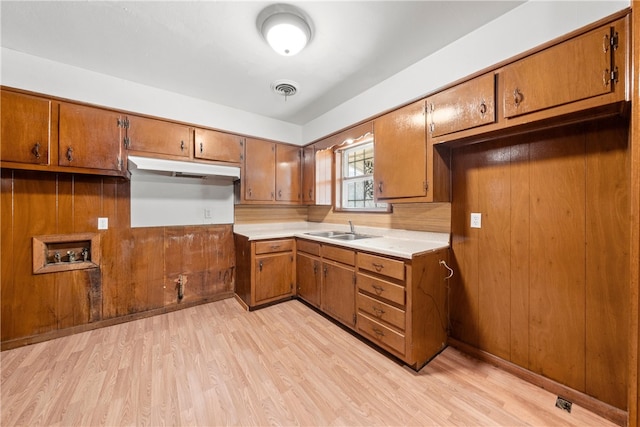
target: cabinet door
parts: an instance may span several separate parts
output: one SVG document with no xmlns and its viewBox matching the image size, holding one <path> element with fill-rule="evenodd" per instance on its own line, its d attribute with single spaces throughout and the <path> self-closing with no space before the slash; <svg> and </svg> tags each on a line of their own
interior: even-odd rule
<svg viewBox="0 0 640 427">
<path fill-rule="evenodd" d="M 377 199 L 384 199 L 422 197 L 427 195 L 427 147 L 425 121 L 425 101 L 422 100 L 382 116 L 374 121 L 374 147 L 375 153 L 374 182 Z"/>
<path fill-rule="evenodd" d="M 1 103 L 2 108 L 1 121 L 1 160 L 5 161 L 46 165 L 49 164 L 51 121 L 51 101 L 36 97 L 2 90 Z"/>
<path fill-rule="evenodd" d="M 275 200 L 275 143 L 251 138 L 247 138 L 245 142 L 245 151 L 244 168 L 243 173 L 245 182 L 244 187 L 244 199 L 248 201 L 271 201 Z"/>
<path fill-rule="evenodd" d="M 494 73 L 489 73 L 453 87 L 427 98 L 427 120 L 429 124 L 429 132 L 431 136 L 435 137 L 488 124 L 495 122 L 495 80 Z"/>
<path fill-rule="evenodd" d="M 240 163 L 242 150 L 242 138 L 239 136 L 211 130 L 199 129 L 195 129 L 195 143 L 194 158 L 218 161 L 236 163 Z"/>
<path fill-rule="evenodd" d="M 297 278 L 297 292 L 298 296 L 316 307 L 320 307 L 320 289 L 322 275 L 321 268 L 321 263 L 319 259 L 304 254 L 298 253 L 297 258 L 296 272 Z"/>
<path fill-rule="evenodd" d="M 155 119 L 133 116 L 128 116 L 129 122 L 127 132 L 127 145 L 129 150 L 183 157 L 189 158 L 190 134 L 190 128 L 187 126 Z"/>
<path fill-rule="evenodd" d="M 624 32 L 608 25 L 537 53 L 505 67 L 501 74 L 504 81 L 504 117 L 508 118 L 612 92 L 616 85 L 614 76 L 612 80 L 611 71 L 615 72 L 615 65 L 612 61 L 617 47 L 615 44 L 619 37 L 624 37 Z M 613 47 L 610 40 L 614 40 Z"/>
<path fill-rule="evenodd" d="M 322 309 L 328 314 L 350 327 L 354 327 L 356 322 L 355 313 L 355 270 L 341 265 L 329 263 L 323 263 L 322 300 Z"/>
<path fill-rule="evenodd" d="M 122 116 L 114 111 L 73 104 L 61 103 L 59 117 L 59 152 L 58 165 L 63 166 L 122 171 L 121 153 L 122 129 L 119 125 L 122 121 Z"/>
<path fill-rule="evenodd" d="M 293 291 L 293 253 L 288 252 L 255 258 L 255 303 L 260 304 L 281 297 L 292 295 Z"/>
<path fill-rule="evenodd" d="M 276 144 L 276 201 L 300 202 L 301 198 L 301 147 L 282 144 Z"/>
<path fill-rule="evenodd" d="M 314 204 L 315 200 L 315 180 L 316 176 L 315 167 L 316 162 L 315 155 L 315 149 L 312 145 L 304 148 L 302 152 L 302 186 L 301 190 L 302 194 L 302 202 L 305 204 Z"/>
</svg>

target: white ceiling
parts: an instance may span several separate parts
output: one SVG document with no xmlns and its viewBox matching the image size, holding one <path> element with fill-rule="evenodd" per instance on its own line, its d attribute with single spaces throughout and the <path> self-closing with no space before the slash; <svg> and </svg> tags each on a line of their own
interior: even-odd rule
<svg viewBox="0 0 640 427">
<path fill-rule="evenodd" d="M 523 3 L 518 1 L 290 1 L 311 17 L 314 35 L 306 49 L 295 57 L 283 57 L 272 51 L 257 31 L 256 18 L 261 10 L 272 3 L 240 1 L 177 1 L 171 2 L 131 1 L 1 1 L 1 43 L 3 47 L 135 82 L 300 125 L 301 126 L 457 39 Z M 299 93 L 287 99 L 270 91 L 270 84 L 279 78 L 298 82 Z"/>
</svg>

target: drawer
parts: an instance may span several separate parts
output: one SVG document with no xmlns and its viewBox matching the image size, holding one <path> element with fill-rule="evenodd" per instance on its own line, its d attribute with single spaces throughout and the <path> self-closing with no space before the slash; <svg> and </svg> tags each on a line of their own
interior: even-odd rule
<svg viewBox="0 0 640 427">
<path fill-rule="evenodd" d="M 383 347 L 389 348 L 402 355 L 405 355 L 405 336 L 402 334 L 382 324 L 362 313 L 358 313 L 357 322 L 357 328 L 359 332 L 368 338 L 373 342 Z"/>
<path fill-rule="evenodd" d="M 334 246 L 322 245 L 322 258 L 333 260 L 345 264 L 353 266 L 355 265 L 355 251 Z"/>
<path fill-rule="evenodd" d="M 298 239 L 296 247 L 297 247 L 297 251 L 308 253 L 316 256 L 320 256 L 320 245 L 319 243 L 306 240 Z"/>
<path fill-rule="evenodd" d="M 364 253 L 358 253 L 358 266 L 359 268 L 400 280 L 405 280 L 405 266 L 403 261 L 388 258 Z"/>
<path fill-rule="evenodd" d="M 405 290 L 404 286 L 397 285 L 397 284 L 375 278 L 366 274 L 358 273 L 357 280 L 358 288 L 363 291 L 373 295 L 404 306 L 405 304 Z"/>
<path fill-rule="evenodd" d="M 376 320 L 385 322 L 394 326 L 402 330 L 405 330 L 405 311 L 392 306 L 374 298 L 368 296 L 362 293 L 358 293 L 357 298 L 357 309 L 366 313 Z"/>
<path fill-rule="evenodd" d="M 256 255 L 260 254 L 280 252 L 289 251 L 293 251 L 294 245 L 294 239 L 286 239 L 284 240 L 278 240 L 260 241 L 255 243 L 255 253 Z"/>
</svg>

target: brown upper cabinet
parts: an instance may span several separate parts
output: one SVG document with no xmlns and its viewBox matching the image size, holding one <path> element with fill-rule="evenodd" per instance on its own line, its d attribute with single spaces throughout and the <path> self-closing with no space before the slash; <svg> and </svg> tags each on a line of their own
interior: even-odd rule
<svg viewBox="0 0 640 427">
<path fill-rule="evenodd" d="M 136 151 L 185 158 L 190 158 L 191 134 L 191 130 L 188 126 L 166 121 L 136 116 L 128 116 L 127 137 L 126 135 L 125 144 L 130 151 Z"/>
<path fill-rule="evenodd" d="M 302 200 L 302 204 L 315 204 L 316 184 L 316 164 L 315 147 L 312 145 L 302 149 L 302 176 L 301 178 L 302 182 L 301 186 Z"/>
<path fill-rule="evenodd" d="M 263 140 L 251 138 L 247 138 L 245 142 L 245 149 L 242 176 L 242 202 L 263 201 L 273 202 L 275 199 L 275 143 Z"/>
<path fill-rule="evenodd" d="M 240 182 L 240 203 L 257 203 L 298 204 L 301 200 L 301 147 L 286 144 L 282 144 L 254 138 L 245 138 L 244 149 L 242 178 Z"/>
<path fill-rule="evenodd" d="M 100 170 L 123 171 L 124 167 L 122 156 L 122 128 L 123 117 L 119 112 L 70 103 L 60 103 L 59 116 L 58 166 L 73 167 Z"/>
<path fill-rule="evenodd" d="M 240 163 L 241 161 L 244 138 L 239 136 L 222 132 L 211 130 L 201 129 L 195 128 L 195 138 L 194 157 L 198 159 L 209 160 L 233 163 Z"/>
<path fill-rule="evenodd" d="M 2 112 L 1 117 L 1 158 L 3 162 L 13 162 L 44 165 L 48 165 L 52 133 L 52 102 L 48 99 L 2 90 L 1 97 Z"/>
<path fill-rule="evenodd" d="M 495 102 L 495 75 L 491 72 L 438 93 L 427 99 L 427 118 L 430 136 L 439 136 L 492 123 L 496 121 Z"/>
<path fill-rule="evenodd" d="M 374 176 L 375 196 L 377 200 L 402 199 L 419 197 L 423 198 L 427 196 L 428 185 L 427 178 L 427 146 L 425 124 L 425 101 L 421 100 L 381 116 L 374 121 L 374 145 L 375 155 Z"/>
<path fill-rule="evenodd" d="M 504 67 L 501 73 L 504 84 L 503 101 L 505 118 L 510 118 L 573 102 L 619 92 L 623 100 L 625 89 L 626 18 L 596 29 L 557 45 L 551 47 Z"/>
<path fill-rule="evenodd" d="M 276 200 L 282 202 L 300 203 L 301 199 L 301 148 L 296 146 L 283 144 L 276 144 Z"/>
</svg>

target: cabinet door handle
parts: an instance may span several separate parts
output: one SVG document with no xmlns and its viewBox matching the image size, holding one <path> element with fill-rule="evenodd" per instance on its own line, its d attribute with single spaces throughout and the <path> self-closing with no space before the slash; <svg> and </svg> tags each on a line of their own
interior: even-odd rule
<svg viewBox="0 0 640 427">
<path fill-rule="evenodd" d="M 522 102 L 524 97 L 522 93 L 520 92 L 518 88 L 516 88 L 513 93 L 514 103 L 514 104 L 517 108 Z"/>
<path fill-rule="evenodd" d="M 379 194 L 380 193 L 384 192 L 383 191 L 383 183 L 384 182 L 380 181 L 378 187 Z"/>
<path fill-rule="evenodd" d="M 259 263 L 259 271 L 261 272 L 263 268 L 263 263 L 261 260 Z"/>
<path fill-rule="evenodd" d="M 372 265 L 377 272 L 381 272 L 384 267 L 384 265 L 376 263 L 372 263 Z"/>
<path fill-rule="evenodd" d="M 282 189 L 278 190 L 278 198 L 282 198 L 282 190 L 280 190 Z"/>
<path fill-rule="evenodd" d="M 40 152 L 40 147 L 41 147 L 39 142 L 37 142 L 32 149 L 32 152 L 36 159 L 39 159 L 41 155 Z"/>
<path fill-rule="evenodd" d="M 487 113 L 487 106 L 485 101 L 483 99 L 480 105 L 479 111 L 482 117 Z"/>
<path fill-rule="evenodd" d="M 184 151 L 185 147 L 185 144 L 183 140 L 181 140 L 181 146 L 180 144 L 181 151 Z"/>
<path fill-rule="evenodd" d="M 325 278 L 326 278 L 328 274 L 328 270 L 326 266 L 324 268 L 324 272 Z"/>
<path fill-rule="evenodd" d="M 309 197 L 310 201 L 313 197 L 312 198 L 313 192 L 311 191 L 314 191 L 310 189 L 309 192 Z"/>
<path fill-rule="evenodd" d="M 73 149 L 72 147 L 68 147 L 66 154 L 66 157 L 69 162 L 71 162 L 73 159 Z"/>
<path fill-rule="evenodd" d="M 314 277 L 317 273 L 317 264 L 315 263 L 314 262 L 313 269 Z"/>
<path fill-rule="evenodd" d="M 606 68 L 603 72 L 603 84 L 605 87 L 608 86 L 611 80 L 611 74 L 609 70 L 607 69 Z"/>
<path fill-rule="evenodd" d="M 249 197 L 253 196 L 252 195 L 252 189 L 250 188 L 249 187 L 248 192 Z"/>
<path fill-rule="evenodd" d="M 203 144 L 201 141 L 199 145 L 200 149 L 200 153 L 203 153 Z"/>
</svg>

